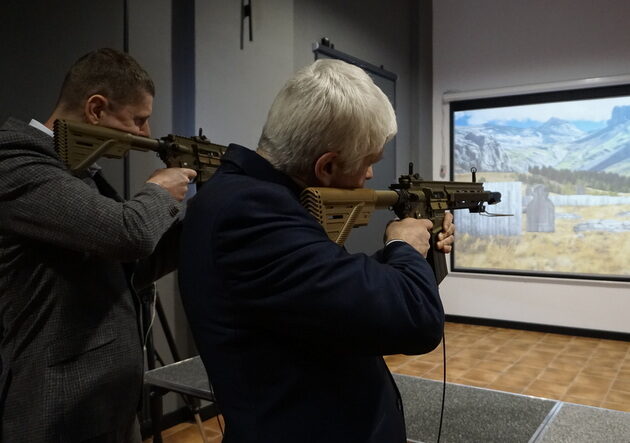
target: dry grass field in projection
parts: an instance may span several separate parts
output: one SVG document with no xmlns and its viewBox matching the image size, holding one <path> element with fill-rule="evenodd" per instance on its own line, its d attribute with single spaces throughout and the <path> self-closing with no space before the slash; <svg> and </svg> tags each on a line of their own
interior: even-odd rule
<svg viewBox="0 0 630 443">
<path fill-rule="evenodd" d="M 556 206 L 555 232 L 525 232 L 526 214 L 523 214 L 523 231 L 520 237 L 478 237 L 465 234 L 457 234 L 456 247 L 456 259 L 457 267 L 489 270 L 513 270 L 539 272 L 552 269 L 554 273 L 577 273 L 577 274 L 630 276 L 630 266 L 628 260 L 630 248 L 630 232 L 618 232 L 590 231 L 578 233 L 574 232 L 574 226 L 589 220 L 607 220 L 628 221 L 628 217 L 621 214 L 630 212 L 630 205 L 612 205 L 608 206 Z M 478 174 L 488 181 L 512 181 L 514 174 L 505 173 Z M 470 174 L 456 177 L 457 181 L 470 181 Z M 562 218 L 561 213 L 571 214 L 571 218 Z M 593 195 L 598 192 L 592 189 Z"/>
<path fill-rule="evenodd" d="M 630 251 L 630 233 L 587 232 L 577 235 L 573 232 L 573 227 L 577 222 L 573 220 L 556 219 L 556 233 L 523 232 L 522 237 L 475 237 L 465 234 L 457 236 L 456 253 L 458 267 L 506 270 L 542 271 L 552 269 L 557 272 L 562 272 L 585 274 L 609 274 L 623 276 L 630 275 L 627 251 Z M 557 208 L 557 212 L 569 211 L 590 219 L 605 218 L 602 214 L 619 211 L 619 207 L 602 206 L 598 207 L 567 207 Z M 616 219 L 609 215 L 607 219 Z"/>
</svg>

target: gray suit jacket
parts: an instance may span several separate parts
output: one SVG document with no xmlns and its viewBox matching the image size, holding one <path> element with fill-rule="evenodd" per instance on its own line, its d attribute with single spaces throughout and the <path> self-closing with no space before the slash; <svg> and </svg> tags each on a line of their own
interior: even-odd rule
<svg viewBox="0 0 630 443">
<path fill-rule="evenodd" d="M 80 180 L 69 173 L 54 151 L 51 137 L 19 121 L 10 118 L 0 129 L 0 405 L 1 423 L 0 442 L 80 441 L 122 427 L 134 417 L 141 395 L 143 362 L 137 298 L 131 284 L 142 286 L 175 268 L 179 225 L 176 221 L 180 206 L 165 189 L 148 183 L 130 200 L 124 203 L 105 196 L 90 176 Z"/>
</svg>

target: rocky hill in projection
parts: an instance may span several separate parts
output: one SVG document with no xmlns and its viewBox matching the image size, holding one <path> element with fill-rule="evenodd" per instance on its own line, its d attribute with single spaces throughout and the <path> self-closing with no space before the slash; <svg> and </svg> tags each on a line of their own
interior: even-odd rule
<svg viewBox="0 0 630 443">
<path fill-rule="evenodd" d="M 471 166 L 477 167 L 480 171 L 497 172 L 527 172 L 530 166 L 548 166 L 558 169 L 610 172 L 630 177 L 630 106 L 619 106 L 614 108 L 605 128 L 590 132 L 584 132 L 568 121 L 553 118 L 537 127 L 522 128 L 488 124 L 477 126 L 460 126 L 455 129 L 455 173 L 463 173 L 469 171 Z"/>
</svg>

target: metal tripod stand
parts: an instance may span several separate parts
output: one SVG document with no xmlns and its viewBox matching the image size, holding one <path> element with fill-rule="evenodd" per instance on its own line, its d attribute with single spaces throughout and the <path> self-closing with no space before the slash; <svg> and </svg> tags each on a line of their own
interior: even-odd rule
<svg viewBox="0 0 630 443">
<path fill-rule="evenodd" d="M 171 354 L 174 362 L 182 361 L 180 357 L 161 302 L 154 282 L 150 287 L 138 293 L 141 302 L 142 308 L 144 343 L 147 361 L 147 370 L 151 370 L 156 368 L 156 360 L 163 366 L 165 366 L 164 361 L 157 352 L 154 345 L 152 325 L 153 325 L 153 306 L 162 327 Z M 162 398 L 163 392 L 160 392 L 156 389 L 151 388 L 149 391 L 149 406 L 151 423 L 154 443 L 162 443 L 160 424 L 162 413 Z M 180 392 L 181 396 L 193 416 L 198 427 L 204 443 L 208 443 L 202 423 L 200 415 L 200 400 Z"/>
</svg>

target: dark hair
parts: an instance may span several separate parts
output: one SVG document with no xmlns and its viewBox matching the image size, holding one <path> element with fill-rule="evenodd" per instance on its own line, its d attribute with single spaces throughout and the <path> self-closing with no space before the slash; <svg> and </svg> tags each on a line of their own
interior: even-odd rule
<svg viewBox="0 0 630 443">
<path fill-rule="evenodd" d="M 154 84 L 148 73 L 139 65 L 137 61 L 127 54 L 110 48 L 101 48 L 84 55 L 75 62 L 67 73 L 63 83 L 57 105 L 60 105 L 67 109 L 75 110 L 81 107 L 86 99 L 95 94 L 101 94 L 116 104 L 124 105 L 134 103 L 140 99 L 143 93 L 148 93 L 152 96 L 156 95 Z"/>
</svg>

